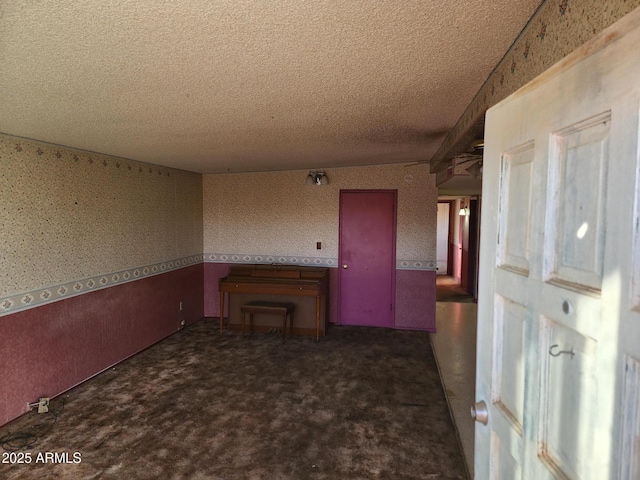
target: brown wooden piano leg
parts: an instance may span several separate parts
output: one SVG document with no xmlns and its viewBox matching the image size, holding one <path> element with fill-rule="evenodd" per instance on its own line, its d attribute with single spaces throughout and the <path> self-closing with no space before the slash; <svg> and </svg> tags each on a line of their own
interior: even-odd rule
<svg viewBox="0 0 640 480">
<path fill-rule="evenodd" d="M 285 313 L 283 316 L 283 321 L 282 338 L 282 342 L 284 343 L 286 335 L 286 332 L 288 315 L 285 311 Z"/>
<path fill-rule="evenodd" d="M 316 332 L 317 342 L 319 341 L 320 325 L 320 296 L 316 296 Z"/>
<path fill-rule="evenodd" d="M 224 334 L 223 333 L 223 328 L 224 308 L 224 292 L 220 292 L 220 319 L 219 323 L 220 331 L 220 335 Z"/>
<path fill-rule="evenodd" d="M 292 312 L 289 317 L 290 335 L 290 339 L 293 335 L 293 321 L 294 313 Z"/>
</svg>

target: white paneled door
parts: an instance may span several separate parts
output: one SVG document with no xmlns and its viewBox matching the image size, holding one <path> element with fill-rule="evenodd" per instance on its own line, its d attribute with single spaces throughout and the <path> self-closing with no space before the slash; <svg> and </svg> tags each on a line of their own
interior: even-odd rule
<svg viewBox="0 0 640 480">
<path fill-rule="evenodd" d="M 640 81 L 640 10 L 635 11 L 488 112 L 486 119 L 478 329 L 475 450 L 475 474 L 477 479 L 640 479 L 640 206 L 638 201 Z"/>
</svg>

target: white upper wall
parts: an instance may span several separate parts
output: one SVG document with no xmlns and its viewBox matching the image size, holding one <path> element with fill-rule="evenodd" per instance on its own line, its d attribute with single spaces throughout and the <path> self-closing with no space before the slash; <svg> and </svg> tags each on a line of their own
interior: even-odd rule
<svg viewBox="0 0 640 480">
<path fill-rule="evenodd" d="M 0 136 L 0 302 L 4 297 L 45 288 L 50 290 L 26 297 L 1 302 L 0 313 L 36 303 L 54 297 L 62 284 L 72 283 L 65 287 L 65 296 L 113 284 L 126 279 L 124 272 L 114 281 L 114 273 L 136 268 L 153 270 L 153 265 L 202 254 L 202 183 L 198 174 L 7 136 Z M 88 286 L 94 276 L 106 276 L 103 284 L 100 277 Z"/>
<path fill-rule="evenodd" d="M 437 189 L 435 185 L 435 175 L 430 174 L 428 165 L 403 166 L 399 165 L 326 169 L 329 184 L 325 186 L 306 185 L 307 170 L 233 174 L 203 175 L 204 254 L 272 255 L 329 258 L 338 259 L 339 193 L 341 189 L 398 189 L 397 240 L 397 260 L 436 262 Z M 316 250 L 316 241 L 322 241 L 322 250 Z"/>
</svg>

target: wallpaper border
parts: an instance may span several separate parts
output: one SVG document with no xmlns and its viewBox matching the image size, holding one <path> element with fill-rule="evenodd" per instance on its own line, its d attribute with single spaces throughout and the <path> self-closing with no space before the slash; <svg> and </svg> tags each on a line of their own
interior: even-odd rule
<svg viewBox="0 0 640 480">
<path fill-rule="evenodd" d="M 95 291 L 157 275 L 200 263 L 263 264 L 279 263 L 288 265 L 321 266 L 332 268 L 338 268 L 338 262 L 336 258 L 330 258 L 295 256 L 268 255 L 230 254 L 206 253 L 181 258 L 94 276 L 75 280 L 52 286 L 45 287 L 0 298 L 0 317 Z M 395 269 L 402 270 L 436 271 L 436 262 L 429 260 L 397 260 Z"/>
<path fill-rule="evenodd" d="M 338 258 L 333 258 L 278 255 L 269 255 L 214 253 L 206 253 L 203 260 L 207 263 L 253 264 L 271 264 L 273 263 L 291 265 L 315 266 L 335 268 L 338 268 Z M 436 262 L 433 260 L 396 260 L 396 269 L 401 270 L 417 270 L 436 271 Z"/>
<path fill-rule="evenodd" d="M 25 310 L 110 287 L 165 273 L 203 262 L 203 255 L 199 254 L 123 270 L 70 281 L 58 285 L 45 287 L 0 298 L 0 317 Z"/>
</svg>

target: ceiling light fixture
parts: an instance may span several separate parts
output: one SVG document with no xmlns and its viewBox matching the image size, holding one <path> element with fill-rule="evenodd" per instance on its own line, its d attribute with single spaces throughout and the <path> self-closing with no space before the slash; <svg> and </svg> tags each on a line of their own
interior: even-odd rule
<svg viewBox="0 0 640 480">
<path fill-rule="evenodd" d="M 469 173 L 473 178 L 481 178 L 482 176 L 482 164 L 483 166 L 482 160 L 479 161 L 466 168 L 465 171 Z"/>
<path fill-rule="evenodd" d="M 317 171 L 310 171 L 306 179 L 306 185 L 328 185 L 328 178 L 325 172 Z"/>
<path fill-rule="evenodd" d="M 484 149 L 484 139 L 480 139 L 473 141 L 471 144 L 471 150 L 472 152 L 481 151 Z"/>
</svg>

